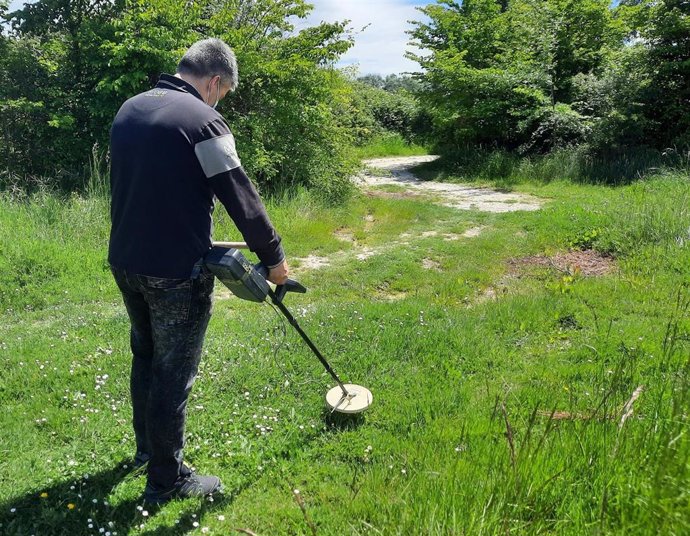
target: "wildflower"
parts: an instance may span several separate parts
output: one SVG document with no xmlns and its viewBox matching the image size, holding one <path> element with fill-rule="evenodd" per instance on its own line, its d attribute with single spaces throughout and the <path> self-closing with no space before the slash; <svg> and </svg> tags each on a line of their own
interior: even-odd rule
<svg viewBox="0 0 690 536">
<path fill-rule="evenodd" d="M 208 533 L 209 529 L 208 527 L 203 527 L 201 530 L 201 532 L 205 534 Z"/>
<path fill-rule="evenodd" d="M 16 508 L 11 508 L 10 511 L 11 513 L 15 513 L 16 512 Z"/>
<path fill-rule="evenodd" d="M 40 495 L 41 498 L 46 498 L 48 497 L 48 493 L 46 492 L 42 492 Z"/>
<path fill-rule="evenodd" d="M 220 521 L 225 521 L 225 516 L 223 515 L 218 515 L 217 519 Z"/>
<path fill-rule="evenodd" d="M 67 507 L 69 510 L 73 510 L 75 508 L 75 504 L 73 503 L 69 503 L 68 502 Z"/>
<path fill-rule="evenodd" d="M 142 512 L 142 516 L 147 517 L 149 515 L 148 511 L 144 510 Z"/>
<path fill-rule="evenodd" d="M 195 520 L 192 524 L 195 528 L 199 526 L 199 523 L 196 521 Z"/>
<path fill-rule="evenodd" d="M 295 495 L 299 495 L 300 493 L 299 489 L 294 489 L 293 492 Z"/>
</svg>

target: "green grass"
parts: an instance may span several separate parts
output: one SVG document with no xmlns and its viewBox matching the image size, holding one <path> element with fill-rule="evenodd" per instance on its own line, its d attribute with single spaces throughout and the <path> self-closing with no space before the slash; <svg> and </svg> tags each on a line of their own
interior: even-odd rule
<svg viewBox="0 0 690 536">
<path fill-rule="evenodd" d="M 0 359 L 2 363 L 0 435 L 0 534 L 45 534 L 150 534 L 233 534 L 238 527 L 263 535 L 446 534 L 688 534 L 690 525 L 690 178 L 676 173 L 617 188 L 574 184 L 563 181 L 515 183 L 512 187 L 548 200 L 540 212 L 503 214 L 457 211 L 418 200 L 357 196 L 345 207 L 325 208 L 305 194 L 268 206 L 291 260 L 312 254 L 331 258 L 331 266 L 297 274 L 310 293 L 288 296 L 288 305 L 343 378 L 370 387 L 375 403 L 360 420 L 340 422 L 326 416 L 322 397 L 332 382 L 295 334 L 267 307 L 231 299 L 217 299 L 189 409 L 187 460 L 199 470 L 220 475 L 227 491 L 220 500 L 175 502 L 158 509 L 137 510 L 145 479 L 128 468 L 134 450 L 128 396 L 128 320 L 105 262 L 108 227 L 107 201 L 39 194 L 27 199 L 0 198 Z M 603 277 L 569 276 L 543 265 L 515 273 L 509 259 L 564 250 L 579 243 L 616 257 L 617 272 Z M 214 236 L 225 239 L 239 238 L 220 209 Z M 621 424 L 622 407 L 640 385 L 644 386 L 631 417 Z M 478 225 L 485 229 L 476 239 L 443 240 L 442 233 L 460 234 Z M 355 258 L 365 247 L 380 252 L 364 260 Z M 494 298 L 482 298 L 489 287 L 498 289 Z M 424 260 L 434 260 L 438 269 L 424 269 Z M 256 423 L 273 427 L 263 435 Z M 298 489 L 306 515 L 295 500 Z M 549 419 L 553 411 L 570 418 Z M 355 241 L 338 240 L 344 232 Z"/>
<path fill-rule="evenodd" d="M 422 179 L 464 182 L 489 182 L 504 187 L 533 182 L 547 183 L 557 179 L 582 183 L 615 185 L 628 184 L 638 179 L 656 176 L 663 170 L 679 170 L 686 175 L 690 170 L 690 153 L 668 150 L 663 153 L 647 148 L 628 148 L 619 151 L 613 150 L 605 154 L 594 154 L 586 146 L 560 149 L 545 155 L 522 156 L 514 152 L 498 149 L 491 150 L 469 147 L 440 148 L 441 159 L 420 166 L 416 172 Z"/>
<path fill-rule="evenodd" d="M 374 138 L 367 144 L 363 146 L 352 148 L 356 157 L 362 159 L 389 156 L 409 156 L 424 155 L 428 154 L 428 149 L 417 144 L 407 142 L 401 135 L 391 133 Z"/>
</svg>

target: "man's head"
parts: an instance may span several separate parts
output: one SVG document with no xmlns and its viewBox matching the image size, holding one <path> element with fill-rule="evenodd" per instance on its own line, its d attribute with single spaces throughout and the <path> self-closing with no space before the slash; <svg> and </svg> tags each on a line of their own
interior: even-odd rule
<svg viewBox="0 0 690 536">
<path fill-rule="evenodd" d="M 238 84 L 238 72 L 236 58 L 231 48 L 220 39 L 210 38 L 195 42 L 187 51 L 179 63 L 177 69 L 177 76 L 192 84 L 199 92 L 206 103 L 212 107 L 230 91 L 234 91 Z"/>
</svg>

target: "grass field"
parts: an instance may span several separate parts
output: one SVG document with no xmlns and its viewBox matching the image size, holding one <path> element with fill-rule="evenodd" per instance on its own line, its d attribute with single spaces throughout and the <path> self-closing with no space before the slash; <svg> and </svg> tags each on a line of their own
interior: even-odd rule
<svg viewBox="0 0 690 536">
<path fill-rule="evenodd" d="M 409 143 L 399 134 L 389 133 L 375 138 L 365 145 L 360 147 L 356 147 L 352 150 L 356 156 L 361 159 L 378 157 L 393 156 L 403 156 L 424 155 L 429 153 L 426 147 L 413 143 Z"/>
<path fill-rule="evenodd" d="M 324 414 L 323 395 L 332 383 L 317 361 L 270 308 L 226 297 L 216 300 L 200 372 L 189 406 L 187 460 L 199 470 L 220 475 L 226 495 L 214 501 L 179 501 L 154 510 L 141 504 L 144 476 L 131 471 L 133 444 L 128 396 L 128 321 L 105 260 L 108 230 L 107 200 L 39 194 L 27 199 L 0 198 L 0 361 L 4 368 L 0 380 L 0 534 L 128 535 L 229 534 L 291 535 L 523 535 L 690 535 L 690 178 L 669 174 L 617 188 L 581 185 L 555 180 L 546 184 L 523 182 L 512 187 L 546 200 L 541 211 L 492 214 L 446 208 L 418 199 L 360 195 L 341 208 L 324 208 L 304 194 L 269 206 L 299 280 L 311 290 L 307 295 L 290 295 L 285 301 L 344 379 L 368 386 L 374 394 L 374 406 L 360 420 L 336 421 Z M 593 276 L 540 261 L 572 248 L 593 250 L 613 268 L 607 275 Z M 307 271 L 299 260 L 312 254 L 331 259 L 330 267 Z M 215 238 L 238 239 L 228 217 L 219 216 Z M 362 261 L 355 255 L 364 248 L 372 254 Z M 481 229 L 477 237 L 463 237 L 469 229 Z"/>
</svg>

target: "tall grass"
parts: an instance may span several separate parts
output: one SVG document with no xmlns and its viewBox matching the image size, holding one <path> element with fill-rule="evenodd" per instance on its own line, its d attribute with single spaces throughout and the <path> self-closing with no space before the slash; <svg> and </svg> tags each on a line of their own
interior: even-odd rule
<svg viewBox="0 0 690 536">
<path fill-rule="evenodd" d="M 600 249 L 618 255 L 629 256 L 640 253 L 644 247 L 655 248 L 659 251 L 672 248 L 677 254 L 687 250 L 690 245 L 690 174 L 669 171 L 665 171 L 631 185 L 621 197 L 621 202 L 613 202 L 607 210 L 610 220 L 605 232 L 598 235 L 593 244 Z"/>
<path fill-rule="evenodd" d="M 585 147 L 560 149 L 546 155 L 534 156 L 523 156 L 504 150 L 490 150 L 474 147 L 465 147 L 445 151 L 443 158 L 438 161 L 422 165 L 417 170 L 419 175 L 426 179 L 491 182 L 511 185 L 523 182 L 549 182 L 555 180 L 565 180 L 582 183 L 614 185 L 626 184 L 658 173 L 663 170 L 679 170 L 686 173 L 690 170 L 690 151 L 668 150 L 662 153 L 648 148 L 629 148 L 624 150 L 594 153 Z"/>
<path fill-rule="evenodd" d="M 361 159 L 368 158 L 391 156 L 412 156 L 428 154 L 428 149 L 420 145 L 406 141 L 400 134 L 394 133 L 389 133 L 384 135 L 374 138 L 365 145 L 353 149 L 354 155 Z"/>
<path fill-rule="evenodd" d="M 89 157 L 88 170 L 86 182 L 84 189 L 86 196 L 90 198 L 99 198 L 108 199 L 110 196 L 110 180 L 109 182 L 110 166 L 107 150 L 101 150 L 97 143 L 93 145 L 91 154 Z"/>
</svg>

